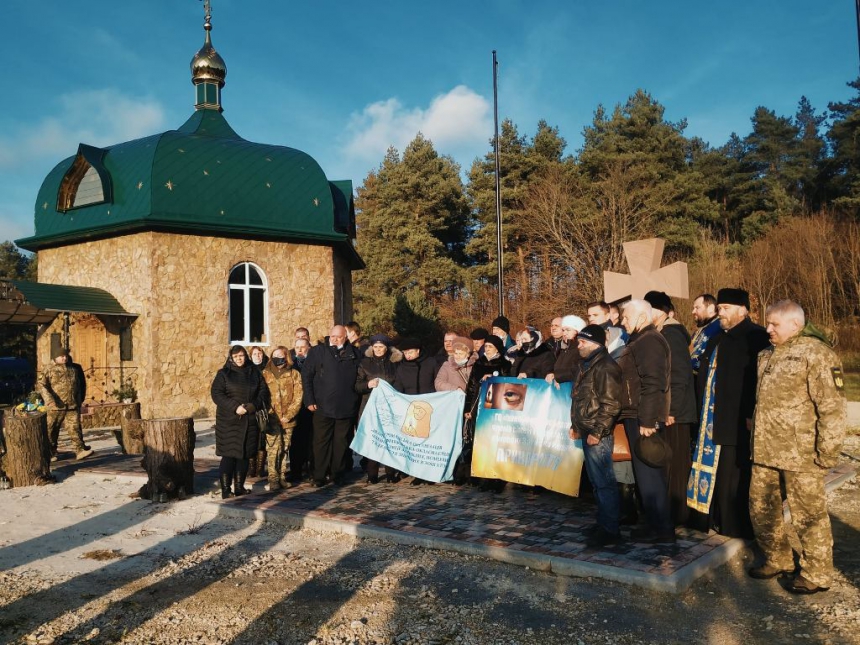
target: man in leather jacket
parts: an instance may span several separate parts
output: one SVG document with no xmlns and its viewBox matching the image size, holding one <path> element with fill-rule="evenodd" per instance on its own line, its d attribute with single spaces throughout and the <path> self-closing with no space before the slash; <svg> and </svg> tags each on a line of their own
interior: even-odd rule
<svg viewBox="0 0 860 645">
<path fill-rule="evenodd" d="M 593 324 L 585 327 L 577 334 L 577 346 L 582 362 L 572 392 L 571 421 L 571 439 L 577 433 L 582 437 L 586 471 L 593 487 L 598 509 L 596 529 L 585 542 L 589 546 L 604 546 L 620 541 L 619 522 L 620 500 L 612 462 L 614 424 L 621 408 L 622 373 L 620 368 L 609 355 L 605 347 L 606 333 L 602 327 Z"/>
</svg>

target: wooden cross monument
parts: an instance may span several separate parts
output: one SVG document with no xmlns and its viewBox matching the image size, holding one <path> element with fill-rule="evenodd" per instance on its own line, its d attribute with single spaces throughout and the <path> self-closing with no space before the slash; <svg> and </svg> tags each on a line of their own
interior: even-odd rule
<svg viewBox="0 0 860 645">
<path fill-rule="evenodd" d="M 687 264 L 683 262 L 677 262 L 665 267 L 660 267 L 665 244 L 663 239 L 655 238 L 623 243 L 626 260 L 630 271 L 630 275 L 604 271 L 604 301 L 611 303 L 628 298 L 641 299 L 647 292 L 652 290 L 664 292 L 671 297 L 689 299 L 689 290 Z"/>
</svg>

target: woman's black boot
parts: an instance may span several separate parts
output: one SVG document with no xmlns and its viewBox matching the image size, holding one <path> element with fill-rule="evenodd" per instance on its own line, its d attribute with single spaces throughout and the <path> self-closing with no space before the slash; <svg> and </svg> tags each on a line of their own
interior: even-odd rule
<svg viewBox="0 0 860 645">
<path fill-rule="evenodd" d="M 244 488 L 244 484 L 247 476 L 247 472 L 237 472 L 234 477 L 234 495 L 239 496 L 247 494 L 251 492 L 250 490 Z"/>
<path fill-rule="evenodd" d="M 220 473 L 220 479 L 221 491 L 222 499 L 227 499 L 233 496 L 231 489 L 231 475 L 226 473 Z"/>
</svg>

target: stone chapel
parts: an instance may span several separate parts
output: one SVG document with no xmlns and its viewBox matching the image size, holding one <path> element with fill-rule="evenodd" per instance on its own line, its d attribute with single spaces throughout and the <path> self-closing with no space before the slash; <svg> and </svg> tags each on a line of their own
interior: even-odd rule
<svg viewBox="0 0 860 645">
<path fill-rule="evenodd" d="M 331 325 L 352 319 L 352 271 L 365 267 L 355 248 L 355 216 L 351 181 L 331 181 L 310 155 L 292 148 L 250 142 L 240 137 L 223 117 L 221 99 L 227 68 L 211 41 L 211 19 L 207 11 L 204 44 L 190 62 L 196 100 L 193 114 L 179 128 L 101 149 L 81 142 L 76 153 L 57 164 L 44 180 L 35 205 L 35 234 L 15 243 L 38 254 L 38 283 L 17 283 L 21 301 L 54 313 L 39 328 L 36 344 L 40 369 L 62 342 L 87 375 L 88 399 L 111 402 L 113 391 L 128 382 L 137 390 L 143 418 L 214 414 L 209 389 L 216 371 L 224 364 L 230 345 L 262 346 L 268 355 L 276 344 L 291 345 L 296 326 L 307 326 L 313 339 L 326 335 Z"/>
</svg>

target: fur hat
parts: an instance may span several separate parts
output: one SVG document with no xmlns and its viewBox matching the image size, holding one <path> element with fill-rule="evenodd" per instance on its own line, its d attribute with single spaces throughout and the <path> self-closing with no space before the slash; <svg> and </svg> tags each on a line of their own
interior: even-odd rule
<svg viewBox="0 0 860 645">
<path fill-rule="evenodd" d="M 486 340 L 491 334 L 485 329 L 480 327 L 473 330 L 469 335 L 472 340 Z"/>
<path fill-rule="evenodd" d="M 422 345 L 421 341 L 415 338 L 402 338 L 399 343 L 399 350 L 404 351 L 414 349 L 422 349 Z"/>
<path fill-rule="evenodd" d="M 723 288 L 718 291 L 717 300 L 717 304 L 726 304 L 742 306 L 750 310 L 750 303 L 749 294 L 747 291 L 737 288 Z"/>
<path fill-rule="evenodd" d="M 491 336 L 486 339 L 485 344 L 489 344 L 494 346 L 497 351 L 500 355 L 504 355 L 505 351 L 504 350 L 504 345 L 499 337 Z"/>
<path fill-rule="evenodd" d="M 644 295 L 644 300 L 651 304 L 652 308 L 663 312 L 668 313 L 674 309 L 671 299 L 665 292 L 652 290 Z"/>
<path fill-rule="evenodd" d="M 567 315 L 562 318 L 562 327 L 572 327 L 578 332 L 583 329 L 586 325 L 585 321 L 578 316 L 574 315 Z"/>
<path fill-rule="evenodd" d="M 452 342 L 452 349 L 455 350 L 461 347 L 470 353 L 473 351 L 473 344 L 471 339 L 461 336 L 456 336 Z"/>
</svg>

